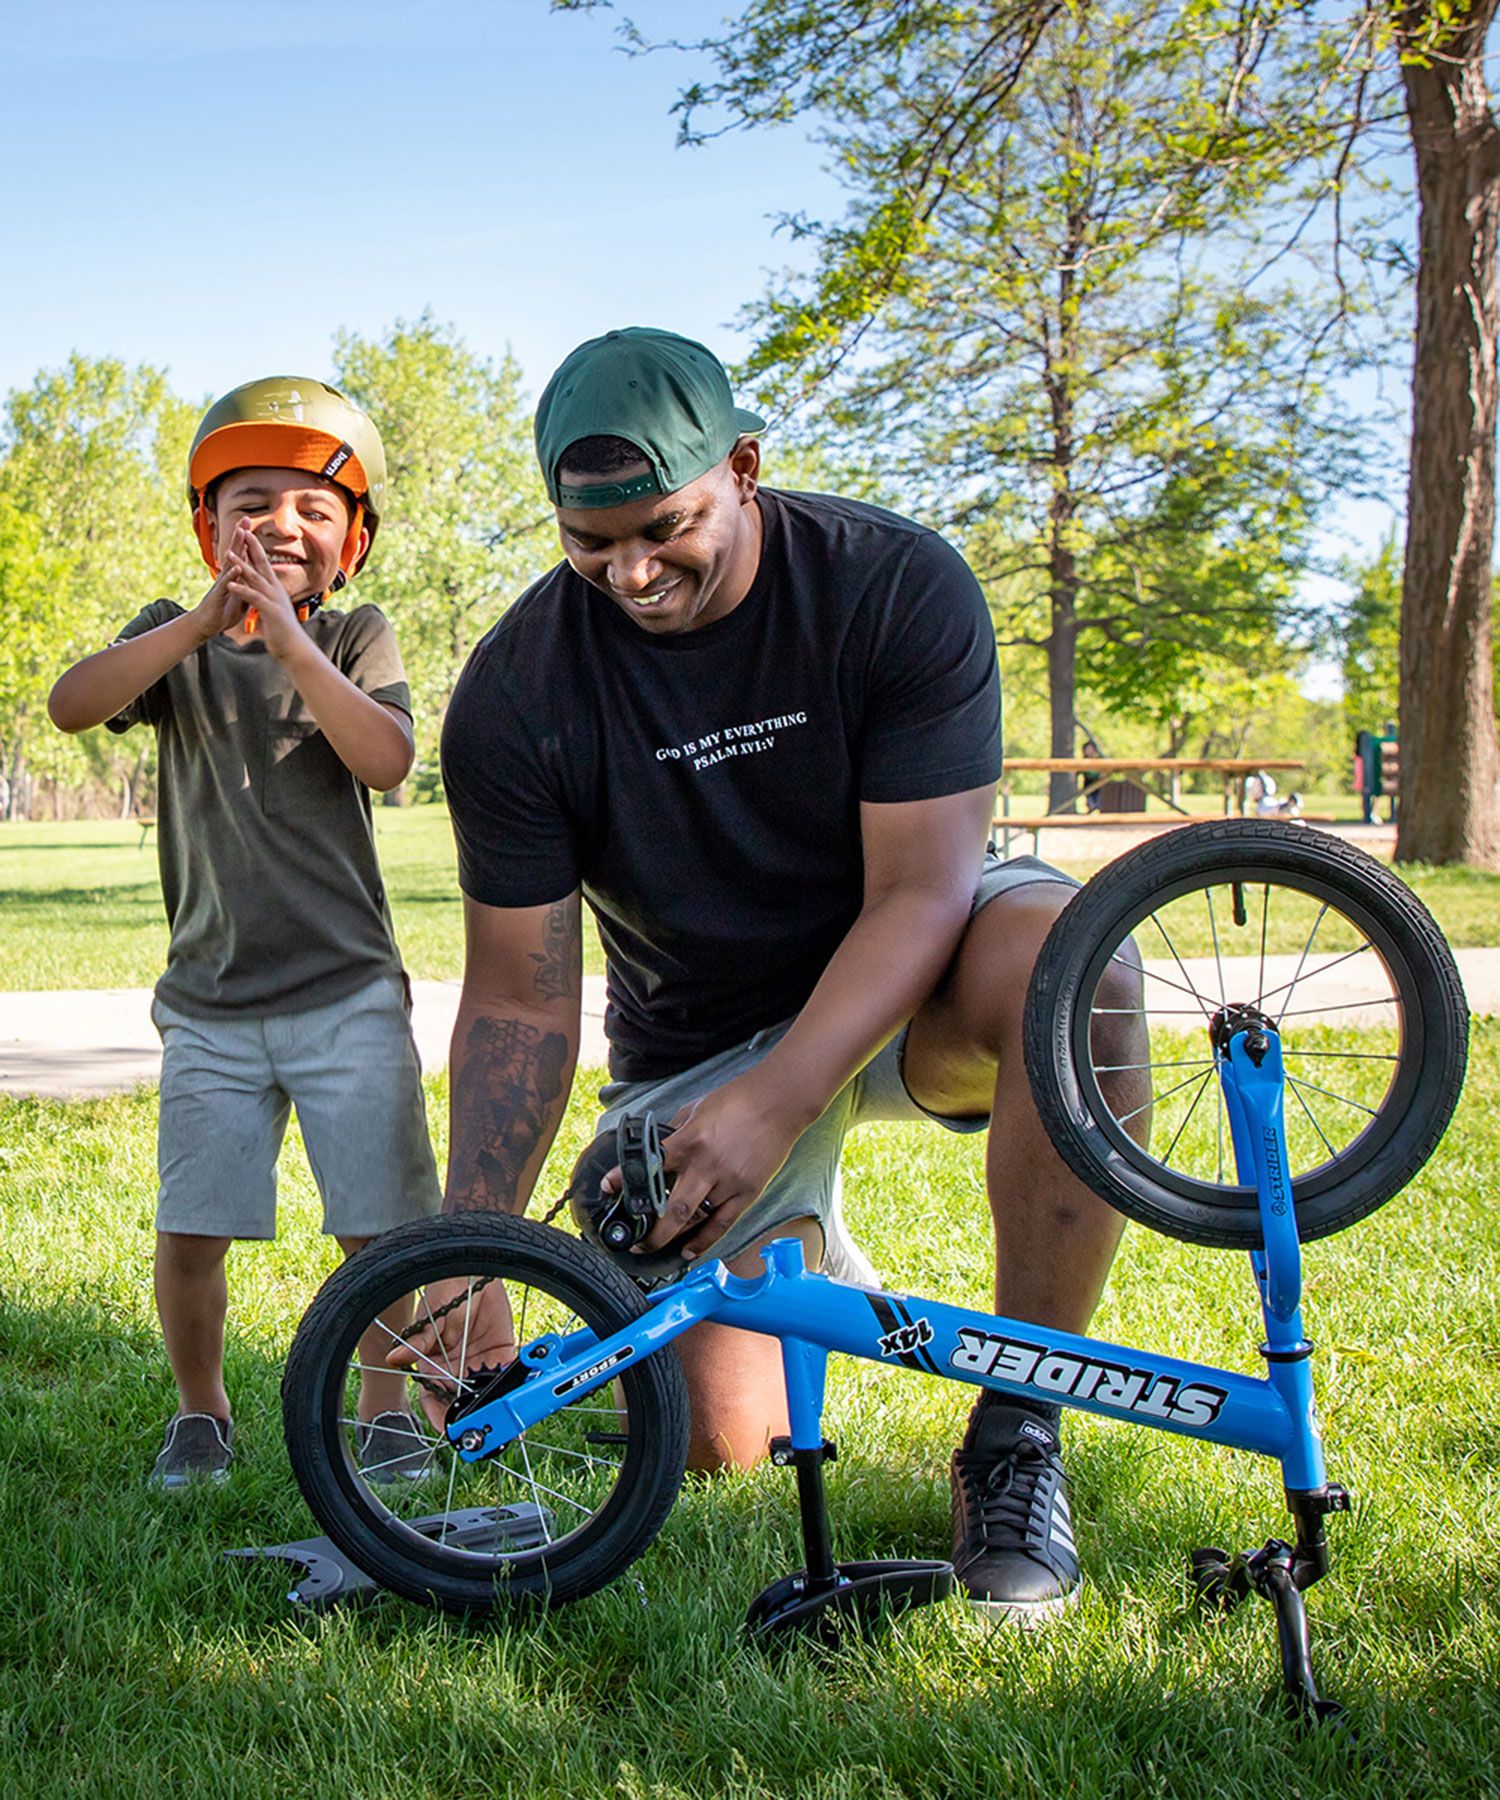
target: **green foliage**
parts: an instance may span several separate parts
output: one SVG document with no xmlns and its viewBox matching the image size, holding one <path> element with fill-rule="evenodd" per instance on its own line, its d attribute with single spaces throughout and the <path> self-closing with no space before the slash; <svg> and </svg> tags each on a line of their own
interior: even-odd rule
<svg viewBox="0 0 1500 1800">
<path fill-rule="evenodd" d="M 1346 566 L 1343 572 L 1351 592 L 1340 622 L 1340 665 L 1344 688 L 1344 713 L 1350 735 L 1362 730 L 1380 730 L 1385 722 L 1397 720 L 1399 692 L 1399 645 L 1401 602 L 1401 552 L 1392 533 L 1371 561 Z"/>
<path fill-rule="evenodd" d="M 27 690 L 0 697 L 0 733 L 8 745 L 10 814 L 26 811 L 26 791 L 33 775 L 71 786 L 92 775 L 108 785 L 129 787 L 140 772 L 141 748 L 96 732 L 75 743 L 54 734 L 38 701 L 68 662 L 103 645 L 145 603 L 161 595 L 190 602 L 207 582 L 189 526 L 185 460 L 197 410 L 172 395 L 162 371 L 74 355 L 63 369 L 39 374 L 30 388 L 9 395 L 0 440 L 0 494 L 32 524 L 28 543 L 0 525 L 0 579 L 7 591 L 7 630 L 29 644 Z M 24 598 L 25 617 L 12 610 L 8 594 L 13 583 Z"/>
<path fill-rule="evenodd" d="M 535 574 L 552 559 L 550 516 L 540 504 L 518 366 L 508 355 L 493 363 L 472 353 L 455 333 L 425 314 L 414 322 L 399 322 L 378 342 L 341 332 L 335 344 L 336 382 L 377 420 L 386 450 L 391 481 L 374 551 L 356 590 L 357 599 L 381 605 L 396 631 L 412 686 L 419 758 L 415 787 L 426 792 L 436 780 L 437 740 L 448 699 L 472 645 Z"/>
<path fill-rule="evenodd" d="M 1218 32 L 1183 30 L 1179 9 L 1137 3 L 1053 10 L 1033 43 L 1042 12 L 1006 6 L 748 7 L 737 35 L 714 44 L 723 81 L 685 96 L 686 117 L 713 102 L 741 123 L 762 123 L 796 103 L 821 106 L 824 138 L 851 197 L 840 223 L 793 222 L 818 253 L 815 275 L 786 281 L 750 311 L 762 333 L 746 370 L 771 408 L 820 407 L 841 447 L 883 467 L 914 511 L 953 526 L 993 595 L 1000 643 L 1047 650 L 1058 717 L 1072 719 L 1072 684 L 1112 708 L 1150 718 L 1174 741 L 1225 672 L 1287 667 L 1300 623 L 1296 594 L 1318 505 L 1350 473 L 1349 446 L 1323 382 L 1317 318 L 1289 279 L 1250 276 L 1265 179 L 1228 158 L 1215 128 L 1233 48 Z M 846 30 L 862 35 L 859 57 L 832 42 Z M 730 75 L 751 77 L 748 97 L 729 93 Z"/>
<path fill-rule="evenodd" d="M 56 674 L 56 632 L 66 616 L 69 566 L 60 553 L 44 549 L 41 522 L 18 507 L 4 488 L 0 488 L 0 612 L 6 627 L 0 634 L 0 768 L 7 804 L 0 811 L 9 814 L 9 799 L 20 777 L 33 736 L 47 729 L 44 701 Z"/>
</svg>

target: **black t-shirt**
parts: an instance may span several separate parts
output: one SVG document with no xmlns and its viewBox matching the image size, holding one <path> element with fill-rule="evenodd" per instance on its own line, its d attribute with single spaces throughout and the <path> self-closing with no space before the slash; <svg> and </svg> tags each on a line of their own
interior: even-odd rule
<svg viewBox="0 0 1500 1800">
<path fill-rule="evenodd" d="M 563 564 L 536 583 L 477 645 L 459 681 L 443 729 L 443 766 L 465 894 L 496 907 L 547 905 L 580 887 L 597 916 L 608 965 L 607 1030 L 614 1076 L 638 1080 L 681 1070 L 799 1011 L 862 906 L 860 805 L 944 796 L 997 781 L 1001 768 L 1000 698 L 992 622 L 975 578 L 957 553 L 933 532 L 887 512 L 843 499 L 761 490 L 764 548 L 752 589 L 730 614 L 692 632 L 651 636 Z"/>
</svg>

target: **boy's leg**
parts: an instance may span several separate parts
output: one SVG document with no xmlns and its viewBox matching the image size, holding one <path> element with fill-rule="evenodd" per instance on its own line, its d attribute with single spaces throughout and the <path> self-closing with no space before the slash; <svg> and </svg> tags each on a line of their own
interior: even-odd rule
<svg viewBox="0 0 1500 1800">
<path fill-rule="evenodd" d="M 231 1239 L 163 1231 L 157 1233 L 154 1279 L 155 1297 L 164 1343 L 178 1389 L 180 1413 L 207 1413 L 227 1423 L 232 1414 L 223 1379 L 224 1328 L 227 1309 L 225 1258 Z"/>
<path fill-rule="evenodd" d="M 405 1410 L 407 1402 L 407 1376 L 403 1371 L 387 1369 L 385 1363 L 395 1337 L 410 1323 L 413 1313 L 412 1298 L 408 1294 L 379 1314 L 380 1323 L 371 1325 L 360 1339 L 358 1349 L 361 1367 L 361 1382 L 356 1417 L 368 1424 L 382 1413 Z M 365 1236 L 341 1236 L 337 1240 L 346 1257 L 352 1256 L 372 1240 Z"/>
<path fill-rule="evenodd" d="M 152 1015 L 164 1043 L 158 1123 L 158 1193 L 155 1291 L 165 1346 L 179 1390 L 180 1418 L 196 1414 L 223 1421 L 223 1461 L 227 1465 L 230 1404 L 223 1378 L 223 1351 L 227 1296 L 224 1264 L 228 1245 L 236 1238 L 270 1238 L 275 1230 L 275 1166 L 289 1107 L 270 1074 L 258 1021 L 202 1019 L 180 1014 L 157 1000 Z M 180 1485 L 169 1473 L 164 1480 L 161 1456 L 153 1478 L 161 1486 Z M 198 1432 L 211 1453 L 213 1432 Z M 172 1450 L 174 1433 L 170 1424 L 164 1456 Z"/>
<path fill-rule="evenodd" d="M 324 1206 L 324 1229 L 336 1236 L 347 1256 L 392 1226 L 437 1213 L 441 1197 L 422 1098 L 420 1064 L 411 1034 L 403 979 L 383 975 L 348 997 L 321 1008 L 269 1021 L 278 1078 L 291 1095 Z M 357 1414 L 368 1425 L 384 1414 L 407 1411 L 406 1376 L 383 1368 L 393 1333 L 410 1323 L 411 1302 L 406 1298 L 386 1310 L 382 1326 L 373 1324 L 359 1345 L 362 1375 Z"/>
</svg>

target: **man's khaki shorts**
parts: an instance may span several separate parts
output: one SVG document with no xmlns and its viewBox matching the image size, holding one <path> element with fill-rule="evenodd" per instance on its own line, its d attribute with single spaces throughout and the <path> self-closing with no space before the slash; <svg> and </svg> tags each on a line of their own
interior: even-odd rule
<svg viewBox="0 0 1500 1800">
<path fill-rule="evenodd" d="M 869 1266 L 843 1226 L 840 1212 L 842 1143 L 849 1130 L 861 1123 L 878 1120 L 931 1120 L 954 1132 L 969 1133 L 986 1129 L 988 1117 L 942 1118 L 921 1107 L 908 1091 L 903 1076 L 904 1028 L 842 1089 L 822 1115 L 798 1138 L 784 1164 L 757 1202 L 743 1213 L 714 1245 L 714 1254 L 727 1261 L 794 1220 L 812 1218 L 822 1229 L 826 1250 L 824 1268 L 843 1279 L 869 1279 Z M 593 1184 L 615 1163 L 609 1142 L 622 1115 L 650 1110 L 665 1124 L 676 1112 L 756 1065 L 790 1028 L 788 1019 L 688 1069 L 654 1080 L 609 1083 L 600 1092 L 601 1115 L 595 1139 L 575 1169 L 569 1191 Z M 1035 857 L 1019 857 L 1004 861 L 992 854 L 985 859 L 970 916 L 1002 894 L 1039 881 L 1059 882 L 1076 890 L 1078 882 Z M 675 1278 L 686 1265 L 670 1250 L 654 1257 L 621 1253 L 620 1262 L 638 1279 L 653 1282 Z M 573 1215 L 586 1236 L 592 1235 L 576 1201 Z"/>
</svg>

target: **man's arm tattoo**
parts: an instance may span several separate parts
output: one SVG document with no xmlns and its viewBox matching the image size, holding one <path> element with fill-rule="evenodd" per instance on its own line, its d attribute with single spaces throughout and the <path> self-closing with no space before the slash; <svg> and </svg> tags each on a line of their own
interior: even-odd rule
<svg viewBox="0 0 1500 1800">
<path fill-rule="evenodd" d="M 463 1065 L 453 1097 L 454 1140 L 451 1157 L 451 1177 L 444 1210 L 479 1209 L 520 1213 L 530 1195 L 520 1187 L 528 1164 L 548 1129 L 552 1105 L 563 1091 L 569 1049 L 565 1033 L 545 1031 L 512 1018 L 479 1017 L 469 1029 Z"/>
<path fill-rule="evenodd" d="M 533 984 L 543 999 L 575 999 L 580 993 L 581 943 L 580 905 L 578 896 L 574 894 L 550 906 L 543 925 L 543 953 L 531 953 L 531 960 L 538 965 Z"/>
</svg>

